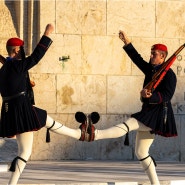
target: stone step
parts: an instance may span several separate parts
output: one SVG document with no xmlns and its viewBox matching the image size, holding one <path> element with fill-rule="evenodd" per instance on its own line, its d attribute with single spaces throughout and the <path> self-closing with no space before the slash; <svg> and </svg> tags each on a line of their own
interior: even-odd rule
<svg viewBox="0 0 185 185">
<path fill-rule="evenodd" d="M 133 161 L 128 162 L 124 161 L 84 161 L 68 160 L 66 161 L 29 161 L 19 181 L 19 185 L 82 185 L 151 185 L 148 180 L 147 176 L 143 171 L 138 161 Z M 185 185 L 185 164 L 177 162 L 158 162 L 157 169 L 161 185 Z M 7 185 L 9 179 L 11 174 L 8 170 L 10 163 L 0 162 L 0 185 Z"/>
<path fill-rule="evenodd" d="M 10 167 L 6 164 L 1 164 L 0 167 L 0 172 L 7 172 L 8 171 L 8 167 Z"/>
<path fill-rule="evenodd" d="M 66 183 L 62 183 L 52 184 L 54 183 L 50 184 L 46 183 L 47 184 L 29 184 L 31 183 L 27 184 L 16 184 L 19 185 L 151 185 L 150 182 L 139 182 L 141 183 L 135 182 L 96 182 L 94 183 L 90 182 L 84 183 L 86 182 L 80 183 L 82 182 L 70 182 Z M 185 185 L 185 180 L 179 181 L 173 180 L 175 181 L 163 181 L 162 180 L 161 185 Z M 8 185 L 6 184 L 0 184 L 3 185 Z"/>
</svg>

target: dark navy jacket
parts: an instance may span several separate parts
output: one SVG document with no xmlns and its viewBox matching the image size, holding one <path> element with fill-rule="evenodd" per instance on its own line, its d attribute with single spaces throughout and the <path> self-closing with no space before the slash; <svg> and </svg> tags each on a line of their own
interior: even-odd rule
<svg viewBox="0 0 185 185">
<path fill-rule="evenodd" d="M 3 99 L 1 111 L 0 130 L 0 137 L 12 137 L 15 135 L 31 131 L 35 131 L 45 126 L 47 113 L 46 111 L 33 106 L 29 96 L 25 94 L 31 91 L 28 88 L 28 70 L 35 66 L 42 58 L 51 44 L 52 42 L 50 38 L 46 36 L 42 36 L 42 37 L 31 55 L 25 58 L 25 60 L 16 60 L 12 59 L 5 62 L 0 70 L 0 92 Z"/>
<path fill-rule="evenodd" d="M 136 113 L 132 114 L 132 117 L 136 118 L 136 119 L 152 129 L 152 133 L 158 134 L 162 136 L 169 137 L 177 136 L 176 124 L 175 123 L 174 115 L 171 103 L 171 100 L 175 91 L 176 87 L 176 83 L 177 81 L 176 76 L 172 69 L 169 69 L 165 76 L 161 82 L 153 92 L 151 97 L 149 98 L 142 98 L 143 103 L 142 106 L 141 111 Z M 131 43 L 127 45 L 123 47 L 123 48 L 128 55 L 137 67 L 144 73 L 145 77 L 143 85 L 143 87 L 151 81 L 153 74 L 162 66 L 158 66 L 154 68 L 150 63 L 151 62 L 146 62 L 136 50 Z M 168 116 L 166 117 L 166 122 L 165 120 L 165 116 Z"/>
</svg>

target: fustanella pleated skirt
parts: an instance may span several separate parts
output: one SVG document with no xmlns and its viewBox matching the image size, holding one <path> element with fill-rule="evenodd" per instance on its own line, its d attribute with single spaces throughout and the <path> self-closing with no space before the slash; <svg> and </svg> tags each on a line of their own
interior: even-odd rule
<svg viewBox="0 0 185 185">
<path fill-rule="evenodd" d="M 40 129 L 45 126 L 46 122 L 47 113 L 46 110 L 41 109 L 32 105 L 30 101 L 26 95 L 22 95 L 20 96 L 7 101 L 3 101 L 2 104 L 1 112 L 0 129 L 0 137 L 12 137 L 18 134 L 31 131 L 36 131 Z"/>
</svg>

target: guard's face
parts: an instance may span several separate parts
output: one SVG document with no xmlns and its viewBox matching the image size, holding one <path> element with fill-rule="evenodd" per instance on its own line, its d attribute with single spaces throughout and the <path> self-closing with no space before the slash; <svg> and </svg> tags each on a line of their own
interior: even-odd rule
<svg viewBox="0 0 185 185">
<path fill-rule="evenodd" d="M 14 59 L 15 58 L 19 60 L 21 59 L 21 53 L 20 46 L 16 46 L 14 50 L 15 55 Z"/>
<path fill-rule="evenodd" d="M 158 65 L 162 64 L 164 62 L 164 58 L 165 59 L 163 54 L 158 50 L 151 50 L 150 61 L 151 64 L 155 66 Z"/>
</svg>

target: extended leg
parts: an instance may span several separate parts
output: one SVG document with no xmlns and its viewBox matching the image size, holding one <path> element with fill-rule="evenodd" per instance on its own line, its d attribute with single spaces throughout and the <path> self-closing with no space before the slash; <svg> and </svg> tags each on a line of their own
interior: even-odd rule
<svg viewBox="0 0 185 185">
<path fill-rule="evenodd" d="M 156 164 L 154 160 L 149 154 L 149 149 L 154 140 L 154 138 L 155 136 L 149 132 L 143 131 L 137 131 L 136 140 L 135 152 L 138 159 L 139 159 L 142 166 L 148 176 L 150 181 L 152 185 L 160 185 L 158 177 L 156 171 L 155 166 Z"/>
<path fill-rule="evenodd" d="M 58 122 L 53 120 L 50 116 L 47 116 L 46 125 L 46 127 L 52 131 L 53 132 L 58 133 L 56 134 L 66 135 L 72 137 L 76 139 L 80 139 L 81 135 L 81 131 L 78 127 L 78 129 L 72 129 Z M 49 133 L 49 130 L 48 131 Z"/>
<path fill-rule="evenodd" d="M 16 136 L 17 140 L 18 148 L 18 156 L 14 159 L 10 168 L 10 171 L 12 171 L 11 177 L 9 181 L 8 185 L 16 185 L 18 181 L 20 176 L 24 169 L 26 165 L 26 163 L 30 156 L 32 151 L 33 137 L 33 132 L 25 132 L 27 133 L 20 134 Z"/>
<path fill-rule="evenodd" d="M 139 130 L 137 129 L 145 130 L 149 130 L 151 129 L 147 127 L 133 118 L 129 118 L 128 120 L 123 123 L 118 124 L 107 129 L 101 130 L 95 130 L 95 140 L 106 139 L 112 138 L 116 138 L 124 136 L 128 131 Z"/>
</svg>

